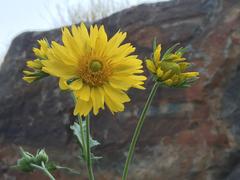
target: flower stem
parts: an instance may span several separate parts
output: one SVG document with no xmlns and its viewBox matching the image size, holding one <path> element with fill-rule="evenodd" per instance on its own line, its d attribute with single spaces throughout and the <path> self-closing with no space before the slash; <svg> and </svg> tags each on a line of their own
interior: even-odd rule
<svg viewBox="0 0 240 180">
<path fill-rule="evenodd" d="M 70 173 L 79 175 L 80 173 L 76 170 L 66 167 L 62 166 L 56 166 L 57 169 L 61 170 L 65 170 L 69 172 Z"/>
<path fill-rule="evenodd" d="M 92 161 L 90 147 L 90 120 L 89 115 L 87 115 L 86 120 L 86 139 L 87 155 L 87 166 L 89 178 L 90 180 L 94 180 L 94 178 L 92 166 Z"/>
<path fill-rule="evenodd" d="M 149 95 L 146 103 L 141 114 L 135 130 L 130 146 L 126 162 L 125 163 L 124 169 L 122 177 L 122 180 L 126 180 L 127 178 L 129 167 L 130 164 L 132 160 L 136 144 L 138 139 L 144 122 L 146 115 L 147 112 L 149 108 L 159 86 L 159 82 L 155 82 L 155 83 Z"/>
<path fill-rule="evenodd" d="M 86 159 L 87 154 L 86 149 L 87 149 L 86 146 L 86 142 L 85 144 L 86 139 L 85 138 L 86 136 L 84 134 L 85 131 L 84 130 L 82 121 L 83 121 L 81 116 L 80 115 L 76 116 L 78 117 L 78 121 L 81 131 L 82 147 L 83 145 L 82 149 L 85 161 Z"/>
<path fill-rule="evenodd" d="M 86 134 L 84 133 L 85 131 L 83 125 L 83 120 L 81 116 L 79 115 L 77 115 L 78 119 L 78 122 L 81 130 L 82 146 L 84 147 L 82 147 L 84 158 L 87 164 L 88 174 L 90 180 L 94 180 L 93 170 L 92 167 L 92 163 L 90 141 L 90 119 L 88 114 L 85 119 L 86 121 Z M 71 94 L 73 99 L 75 104 L 76 104 L 76 98 L 72 92 Z"/>
<path fill-rule="evenodd" d="M 35 164 L 31 164 L 31 166 L 35 167 L 35 168 L 40 170 L 44 172 L 50 179 L 51 180 L 55 180 L 55 179 L 52 174 L 48 171 L 43 162 L 42 161 L 42 166 L 37 165 Z"/>
</svg>

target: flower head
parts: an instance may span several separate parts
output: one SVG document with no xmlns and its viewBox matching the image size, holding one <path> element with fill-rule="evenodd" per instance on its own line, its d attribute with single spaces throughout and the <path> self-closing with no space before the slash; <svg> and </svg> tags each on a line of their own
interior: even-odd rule
<svg viewBox="0 0 240 180">
<path fill-rule="evenodd" d="M 50 53 L 48 55 L 48 60 L 43 62 L 43 71 L 54 76 L 59 77 L 59 85 L 61 89 L 65 90 L 67 89 L 72 90 L 76 98 L 76 106 L 74 112 L 75 115 L 79 114 L 85 116 L 92 110 L 95 115 L 98 114 L 100 108 L 104 109 L 105 103 L 112 112 L 124 111 L 124 103 L 131 100 L 125 92 L 132 87 L 142 89 L 146 77 L 138 74 L 143 73 L 142 66 L 142 61 L 138 59 L 136 55 L 131 55 L 136 49 L 129 43 L 121 45 L 123 41 L 126 37 L 126 33 L 118 32 L 112 37 L 109 40 L 103 26 L 97 27 L 96 25 L 90 27 L 90 33 L 87 29 L 83 22 L 79 27 L 75 26 L 72 26 L 71 31 L 67 28 L 62 29 L 62 39 L 63 45 L 53 41 L 51 45 Z"/>
<path fill-rule="evenodd" d="M 159 44 L 155 49 L 153 53 L 153 58 L 151 59 L 147 59 L 146 62 L 147 69 L 155 76 L 156 80 L 162 82 L 164 86 L 175 87 L 188 87 L 194 82 L 198 79 L 199 73 L 197 72 L 186 72 L 187 68 L 192 64 L 185 62 L 187 60 L 183 56 L 186 50 L 185 48 L 180 48 L 174 52 L 173 51 L 177 45 L 177 44 L 167 50 L 165 54 L 161 57 L 161 45 Z"/>
<path fill-rule="evenodd" d="M 38 42 L 40 46 L 40 48 L 33 48 L 33 52 L 37 58 L 38 59 L 32 60 L 27 61 L 27 67 L 31 69 L 31 71 L 27 70 L 25 70 L 23 71 L 24 75 L 23 80 L 24 80 L 29 83 L 31 83 L 44 77 L 48 76 L 48 74 L 42 71 L 43 66 L 42 61 L 47 59 L 47 55 L 49 47 L 48 43 L 47 41 L 43 39 L 44 40 L 39 40 Z"/>
</svg>

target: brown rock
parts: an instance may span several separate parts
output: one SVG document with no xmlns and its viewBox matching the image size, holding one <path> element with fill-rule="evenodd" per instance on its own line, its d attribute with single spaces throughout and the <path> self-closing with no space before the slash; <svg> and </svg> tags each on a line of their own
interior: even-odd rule
<svg viewBox="0 0 240 180">
<path fill-rule="evenodd" d="M 130 172 L 129 179 L 158 180 L 238 180 L 240 172 L 240 153 L 239 149 L 240 131 L 240 67 L 240 0 L 177 0 L 161 3 L 140 5 L 115 14 L 98 22 L 105 25 L 110 35 L 120 29 L 128 32 L 128 41 L 133 42 L 142 58 L 151 54 L 151 43 L 154 36 L 163 44 L 164 49 L 177 42 L 190 48 L 188 58 L 197 65 L 193 68 L 201 73 L 201 78 L 193 87 L 185 90 L 181 89 L 159 89 L 147 118 L 136 150 L 135 159 Z M 60 41 L 60 30 L 52 30 L 47 32 L 30 32 L 22 34 L 15 38 L 2 65 L 0 73 L 0 107 L 0 138 L 2 142 L 0 156 L 0 178 L 9 179 L 16 177 L 20 179 L 42 179 L 44 178 L 34 174 L 28 176 L 18 172 L 12 172 L 7 165 L 13 164 L 17 158 L 16 145 L 23 145 L 31 150 L 46 146 L 52 158 L 61 163 L 78 168 L 77 149 L 68 126 L 73 122 L 72 110 L 73 104 L 69 95 L 58 90 L 56 79 L 48 78 L 36 83 L 29 85 L 21 80 L 21 73 L 24 68 L 26 60 L 33 57 L 31 49 L 36 45 L 36 41 L 43 37 Z M 94 165 L 97 179 L 119 179 L 121 174 L 125 157 L 133 131 L 137 121 L 137 117 L 143 106 L 152 84 L 149 79 L 146 84 L 147 89 L 144 94 L 137 90 L 129 91 L 133 101 L 127 105 L 126 111 L 113 116 L 107 111 L 103 112 L 93 120 L 93 136 L 100 141 L 101 145 L 94 151 L 105 158 Z M 57 179 L 71 179 L 76 178 L 60 172 Z M 85 170 L 83 169 L 82 178 L 86 178 Z"/>
</svg>

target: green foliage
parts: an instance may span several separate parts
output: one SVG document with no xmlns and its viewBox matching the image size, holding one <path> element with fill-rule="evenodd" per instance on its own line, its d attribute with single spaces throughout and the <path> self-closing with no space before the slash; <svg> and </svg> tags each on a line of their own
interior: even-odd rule
<svg viewBox="0 0 240 180">
<path fill-rule="evenodd" d="M 76 137 L 81 148 L 81 156 L 84 161 L 88 160 L 87 159 L 87 155 L 86 138 L 86 130 L 87 132 L 86 120 L 82 121 L 82 119 L 79 119 L 79 123 L 75 122 L 74 123 L 70 128 L 73 130 L 73 133 Z M 89 140 L 89 144 L 90 148 L 91 149 L 100 144 L 97 140 L 95 140 L 90 136 Z M 94 160 L 101 159 L 102 157 L 95 156 L 92 152 L 91 155 L 91 159 Z"/>
<path fill-rule="evenodd" d="M 38 150 L 35 156 L 32 154 L 26 151 L 21 147 L 20 146 L 20 150 L 21 158 L 17 161 L 17 165 L 13 167 L 16 168 L 21 171 L 26 172 L 32 172 L 37 169 L 44 170 L 50 172 L 52 172 L 58 169 L 66 170 L 71 173 L 78 174 L 80 173 L 77 171 L 67 167 L 61 166 L 56 165 L 54 162 L 50 161 L 48 156 L 45 150 L 44 149 Z"/>
<path fill-rule="evenodd" d="M 179 44 L 180 43 L 177 43 L 175 44 L 171 47 L 168 49 L 167 50 L 163 55 L 162 60 L 167 60 L 168 59 L 171 54 L 172 56 L 172 53 L 174 50 Z"/>
<path fill-rule="evenodd" d="M 157 38 L 155 36 L 152 43 L 152 45 L 153 53 L 156 49 L 157 45 Z"/>
<path fill-rule="evenodd" d="M 15 167 L 20 170 L 26 172 L 31 172 L 35 169 L 34 165 L 40 166 L 41 168 L 42 164 L 43 163 L 44 163 L 47 170 L 51 172 L 57 169 L 56 165 L 52 162 L 50 162 L 47 154 L 44 149 L 38 150 L 35 156 L 32 154 L 28 152 L 23 150 L 24 149 L 20 147 L 20 152 L 22 157 L 17 161 L 17 165 Z"/>
</svg>

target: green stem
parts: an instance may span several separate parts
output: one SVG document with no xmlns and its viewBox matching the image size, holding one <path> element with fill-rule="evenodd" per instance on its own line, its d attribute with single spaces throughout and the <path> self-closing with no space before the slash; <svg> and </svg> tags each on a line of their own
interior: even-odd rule
<svg viewBox="0 0 240 180">
<path fill-rule="evenodd" d="M 86 160 L 86 157 L 85 157 L 87 153 L 86 150 L 87 149 L 86 146 L 86 142 L 84 141 L 86 141 L 85 137 L 86 137 L 84 134 L 85 131 L 84 130 L 82 122 L 82 118 L 79 114 L 78 116 L 78 121 L 81 131 L 82 147 L 83 145 L 82 149 L 84 157 L 84 160 Z"/>
<path fill-rule="evenodd" d="M 86 120 L 86 138 L 87 154 L 87 166 L 89 178 L 90 180 L 94 180 L 94 178 L 92 166 L 92 161 L 90 147 L 90 120 L 89 115 L 87 115 Z"/>
<path fill-rule="evenodd" d="M 92 166 L 91 150 L 90 147 L 90 120 L 89 115 L 87 115 L 85 121 L 86 119 L 86 135 L 84 134 L 85 130 L 84 130 L 82 121 L 83 121 L 81 116 L 79 114 L 78 117 L 78 122 L 81 130 L 82 146 L 83 146 L 82 148 L 84 156 L 84 157 L 87 162 L 88 175 L 90 180 L 94 180 L 94 178 Z M 76 104 L 76 99 L 73 93 L 72 92 L 72 96 L 75 104 Z M 85 138 L 86 136 L 86 140 Z"/>
<path fill-rule="evenodd" d="M 54 175 L 51 175 L 51 174 L 46 168 L 43 162 L 42 161 L 42 166 L 39 166 L 35 164 L 31 164 L 31 166 L 35 167 L 35 168 L 40 170 L 44 172 L 50 179 L 50 180 L 54 180 L 56 179 L 52 176 Z"/>
<path fill-rule="evenodd" d="M 86 152 L 86 147 L 85 138 L 86 136 L 84 134 L 85 130 L 84 130 L 82 122 L 83 122 L 83 121 L 82 117 L 78 114 L 77 116 L 79 125 L 81 130 L 81 133 L 82 147 L 83 145 L 82 149 L 84 157 L 84 161 L 86 157 L 85 158 Z M 76 98 L 72 92 L 71 95 L 74 102 L 75 105 L 76 103 Z"/>
<path fill-rule="evenodd" d="M 146 103 L 141 114 L 135 130 L 130 146 L 126 162 L 125 163 L 124 169 L 122 177 L 122 180 L 126 180 L 127 178 L 129 167 L 130 164 L 132 160 L 136 144 L 138 139 L 144 122 L 146 115 L 147 112 L 149 108 L 159 86 L 159 82 L 155 82 L 155 83 L 150 93 Z"/>
<path fill-rule="evenodd" d="M 61 170 L 65 170 L 73 174 L 75 174 L 79 175 L 80 173 L 76 170 L 66 167 L 62 166 L 56 166 L 57 169 Z"/>
</svg>

